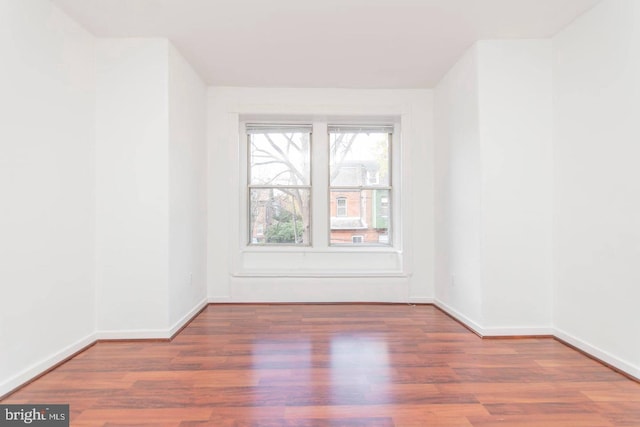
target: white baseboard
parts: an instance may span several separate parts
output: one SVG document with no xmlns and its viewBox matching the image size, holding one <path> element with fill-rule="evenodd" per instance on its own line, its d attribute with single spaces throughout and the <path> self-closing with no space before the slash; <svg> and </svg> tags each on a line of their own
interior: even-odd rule
<svg viewBox="0 0 640 427">
<path fill-rule="evenodd" d="M 444 311 L 449 315 L 462 323 L 481 337 L 498 337 L 521 336 L 554 336 L 554 329 L 550 327 L 485 327 L 474 321 L 440 300 L 436 300 L 433 304 Z"/>
<path fill-rule="evenodd" d="M 446 313 L 450 316 L 463 324 L 474 332 L 481 337 L 485 336 L 484 335 L 484 328 L 479 324 L 450 306 L 443 302 L 435 298 L 434 305 Z"/>
<path fill-rule="evenodd" d="M 150 339 L 148 340 L 157 339 L 168 339 L 172 336 L 169 333 L 169 329 L 136 329 L 132 330 L 100 330 L 95 333 L 98 340 L 139 340 Z"/>
<path fill-rule="evenodd" d="M 210 302 L 205 298 L 197 304 L 187 313 L 169 328 L 165 329 L 145 329 L 123 330 L 100 330 L 96 332 L 97 339 L 101 340 L 105 340 L 152 339 L 169 339 L 197 314 L 205 306 Z"/>
<path fill-rule="evenodd" d="M 408 302 L 412 304 L 434 304 L 435 302 L 434 298 L 426 297 L 409 297 Z"/>
<path fill-rule="evenodd" d="M 554 335 L 554 329 L 549 327 L 510 327 L 506 328 L 496 327 L 490 327 L 482 329 L 482 337 L 498 337 L 521 336 L 548 336 L 550 337 Z"/>
<path fill-rule="evenodd" d="M 100 330 L 96 332 L 97 339 L 104 340 L 151 339 L 169 339 L 197 314 L 201 310 L 209 303 L 208 299 L 204 298 L 170 327 L 166 329 L 145 329 L 123 330 Z"/>
<path fill-rule="evenodd" d="M 616 357 L 605 351 L 595 346 L 589 344 L 559 329 L 550 327 L 525 327 L 503 328 L 486 328 L 475 322 L 443 302 L 436 299 L 433 304 L 455 319 L 462 323 L 481 337 L 535 336 L 552 336 L 577 348 L 589 355 L 609 365 L 640 381 L 640 367 Z"/>
<path fill-rule="evenodd" d="M 171 337 L 189 322 L 208 304 L 208 300 L 209 299 L 205 298 L 200 302 L 180 319 L 171 327 L 170 327 L 168 331 L 169 337 Z"/>
<path fill-rule="evenodd" d="M 167 329 L 109 330 L 96 331 L 68 346 L 17 374 L 0 384 L 0 397 L 8 393 L 35 378 L 71 356 L 99 340 L 148 339 L 168 339 L 187 323 L 205 306 L 209 303 L 233 303 L 232 299 L 228 297 L 210 297 L 200 302 L 171 327 Z M 635 378 L 640 380 L 640 367 L 616 357 L 561 330 L 552 328 L 486 328 L 444 303 L 436 299 L 415 297 L 409 299 L 409 303 L 426 304 L 433 304 L 455 319 L 459 321 L 482 337 L 540 335 L 552 335 L 569 344 Z"/>
<path fill-rule="evenodd" d="M 387 302 L 391 304 L 401 304 L 405 303 L 418 304 L 435 304 L 435 299 L 428 297 L 409 297 L 407 301 L 359 301 L 361 300 L 347 301 L 342 300 L 336 301 L 327 301 L 321 300 L 317 301 L 295 300 L 288 301 L 282 300 L 275 301 L 267 300 L 253 301 L 243 300 L 239 301 L 227 296 L 220 296 L 216 297 L 208 297 L 208 303 L 213 304 L 223 304 L 225 303 L 242 304 L 271 303 L 329 303 L 333 302 L 338 303 L 359 303 L 363 302 L 378 303 L 383 303 Z"/>
<path fill-rule="evenodd" d="M 92 333 L 68 346 L 64 348 L 52 355 L 38 362 L 0 384 L 0 397 L 32 380 L 58 364 L 78 352 L 95 343 L 96 339 L 96 334 Z"/>
<path fill-rule="evenodd" d="M 76 353 L 93 344 L 98 340 L 154 339 L 169 339 L 197 314 L 203 308 L 209 303 L 206 297 L 187 313 L 172 326 L 166 329 L 111 330 L 103 330 L 97 331 L 74 343 L 68 346 L 51 356 L 35 364 L 0 384 L 0 397 L 30 381 Z"/>
<path fill-rule="evenodd" d="M 579 339 L 564 331 L 555 328 L 554 335 L 561 340 L 606 363 L 633 377 L 638 380 L 640 380 L 640 367 L 636 366 L 631 363 L 621 359 L 595 346 L 589 344 Z"/>
<path fill-rule="evenodd" d="M 234 302 L 230 296 L 214 296 L 208 298 L 208 303 L 212 304 L 215 303 L 232 303 Z"/>
</svg>

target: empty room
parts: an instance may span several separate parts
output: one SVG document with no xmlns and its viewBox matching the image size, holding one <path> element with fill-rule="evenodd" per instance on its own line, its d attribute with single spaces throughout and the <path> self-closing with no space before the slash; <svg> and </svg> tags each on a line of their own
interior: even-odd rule
<svg viewBox="0 0 640 427">
<path fill-rule="evenodd" d="M 640 0 L 0 0 L 0 425 L 285 427 L 555 426 L 640 426 Z"/>
</svg>

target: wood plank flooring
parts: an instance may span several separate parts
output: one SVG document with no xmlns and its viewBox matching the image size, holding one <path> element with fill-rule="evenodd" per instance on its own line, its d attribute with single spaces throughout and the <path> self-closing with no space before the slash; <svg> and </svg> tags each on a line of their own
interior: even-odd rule
<svg viewBox="0 0 640 427">
<path fill-rule="evenodd" d="M 136 426 L 295 427 L 542 426 L 598 427 L 611 426 L 640 426 L 640 385 L 551 338 L 482 340 L 433 306 L 385 305 L 210 305 L 171 342 L 101 342 L 7 398 L 1 403 L 70 403 L 72 426 Z"/>
</svg>

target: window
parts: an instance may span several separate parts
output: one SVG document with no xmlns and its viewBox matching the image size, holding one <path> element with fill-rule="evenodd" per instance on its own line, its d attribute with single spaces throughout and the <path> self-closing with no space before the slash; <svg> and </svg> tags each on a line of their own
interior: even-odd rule
<svg viewBox="0 0 640 427">
<path fill-rule="evenodd" d="M 314 247 L 368 245 L 389 246 L 393 244 L 391 237 L 392 182 L 391 169 L 391 149 L 393 126 L 367 126 L 333 125 L 325 123 L 310 125 L 288 124 L 246 124 L 247 186 L 246 204 L 248 213 L 246 243 L 253 246 L 307 246 Z M 317 138 L 312 138 L 313 125 L 328 130 Z M 316 244 L 312 240 L 312 229 L 316 234 Z"/>
<path fill-rule="evenodd" d="M 391 174 L 391 144 L 393 128 L 389 126 L 369 127 L 341 126 L 329 126 L 329 166 L 330 184 L 329 191 L 331 200 L 336 199 L 336 212 L 330 222 L 330 245 L 346 245 L 360 243 L 373 243 L 389 245 L 390 241 L 390 207 L 389 202 L 392 189 Z M 339 200 L 345 200 L 344 205 L 349 207 L 348 215 L 341 215 Z M 362 235 L 353 235 L 353 231 L 366 232 L 366 238 Z"/>
<path fill-rule="evenodd" d="M 247 125 L 248 157 L 248 195 L 250 244 L 267 245 L 311 245 L 310 227 L 311 161 L 311 126 L 261 125 Z"/>
<path fill-rule="evenodd" d="M 347 215 L 347 201 L 346 197 L 338 197 L 336 200 L 336 216 L 339 217 L 346 217 Z"/>
<path fill-rule="evenodd" d="M 381 197 L 380 200 L 380 207 L 379 214 L 381 218 L 387 218 L 389 214 L 389 201 L 388 197 Z"/>
</svg>

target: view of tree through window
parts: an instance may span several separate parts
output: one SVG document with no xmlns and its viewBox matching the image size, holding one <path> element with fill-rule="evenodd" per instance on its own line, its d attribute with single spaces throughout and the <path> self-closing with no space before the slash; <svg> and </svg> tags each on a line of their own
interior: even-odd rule
<svg viewBox="0 0 640 427">
<path fill-rule="evenodd" d="M 317 197 L 329 195 L 327 217 L 315 225 L 326 224 L 329 245 L 391 245 L 392 192 L 391 171 L 391 145 L 393 126 L 374 126 L 328 125 L 328 138 L 319 138 L 320 147 L 316 147 L 316 152 L 323 151 L 330 155 L 312 159 L 311 143 L 312 125 L 246 124 L 248 164 L 248 244 L 253 245 L 286 245 L 311 246 L 312 192 Z M 311 184 L 311 164 L 328 173 L 328 181 L 314 183 L 313 192 Z"/>
<path fill-rule="evenodd" d="M 256 125 L 247 127 L 249 155 L 249 199 L 250 221 L 249 228 L 251 244 L 311 245 L 310 226 L 310 211 L 311 189 L 310 185 L 311 165 L 310 153 L 311 133 L 311 126 L 266 126 Z"/>
<path fill-rule="evenodd" d="M 363 244 L 390 244 L 391 225 L 390 220 L 391 176 L 390 171 L 390 146 L 392 127 L 373 127 L 369 128 L 342 126 L 329 126 L 330 159 L 330 243 L 334 245 Z"/>
</svg>

